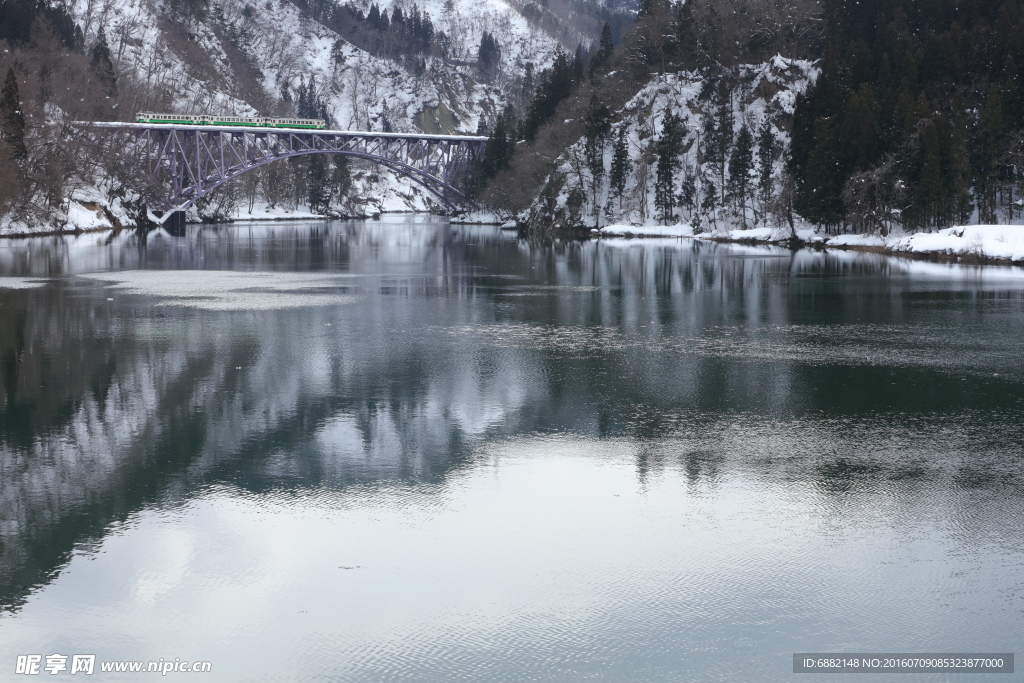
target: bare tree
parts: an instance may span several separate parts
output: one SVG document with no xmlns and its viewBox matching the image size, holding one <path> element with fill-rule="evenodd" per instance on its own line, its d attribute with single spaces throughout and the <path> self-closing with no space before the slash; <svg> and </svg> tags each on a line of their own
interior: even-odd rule
<svg viewBox="0 0 1024 683">
<path fill-rule="evenodd" d="M 885 235 L 889 234 L 901 213 L 905 199 L 904 185 L 897 176 L 894 159 L 889 158 L 874 168 L 855 174 L 845 183 L 842 193 L 843 201 L 848 210 L 847 219 L 856 231 L 863 232 L 870 231 Z"/>
</svg>

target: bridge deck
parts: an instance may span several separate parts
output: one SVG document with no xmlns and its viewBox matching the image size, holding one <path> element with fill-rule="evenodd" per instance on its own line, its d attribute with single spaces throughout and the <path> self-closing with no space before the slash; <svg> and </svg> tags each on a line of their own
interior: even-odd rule
<svg viewBox="0 0 1024 683">
<path fill-rule="evenodd" d="M 486 142 L 489 138 L 482 136 L 454 135 L 441 135 L 417 133 L 390 133 L 370 131 L 310 129 L 267 127 L 177 124 L 157 124 L 130 122 L 99 122 L 75 121 L 76 125 L 102 128 L 121 129 L 170 130 L 213 132 L 285 133 L 356 136 L 421 140 Z"/>
</svg>

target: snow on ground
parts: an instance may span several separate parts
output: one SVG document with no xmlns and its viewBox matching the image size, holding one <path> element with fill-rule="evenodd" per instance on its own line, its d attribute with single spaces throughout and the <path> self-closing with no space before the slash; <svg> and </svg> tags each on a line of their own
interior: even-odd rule
<svg viewBox="0 0 1024 683">
<path fill-rule="evenodd" d="M 744 229 L 729 230 L 724 233 L 729 239 L 736 240 L 765 241 L 778 241 L 786 238 L 781 236 L 776 229 L 768 227 Z"/>
<path fill-rule="evenodd" d="M 1016 225 L 974 225 L 949 228 L 933 233 L 920 233 L 893 240 L 888 246 L 896 251 L 918 253 L 943 253 L 951 255 L 966 255 L 984 258 L 1017 261 L 1024 261 L 1024 226 Z"/>
<path fill-rule="evenodd" d="M 973 225 L 952 227 L 932 232 L 905 233 L 897 232 L 885 237 L 874 234 L 827 235 L 810 228 L 797 229 L 796 235 L 801 241 L 839 248 L 874 248 L 895 253 L 931 254 L 1020 262 L 1024 262 L 1024 225 Z M 770 243 L 787 242 L 793 236 L 789 228 L 776 228 L 730 229 L 695 235 L 692 227 L 689 223 L 665 226 L 647 226 L 613 225 L 591 232 L 599 237 L 689 237 Z"/>
<path fill-rule="evenodd" d="M 508 226 L 509 222 L 502 218 L 492 211 L 480 210 L 473 210 L 462 214 L 451 219 L 451 223 L 470 224 L 495 225 Z"/>
<path fill-rule="evenodd" d="M 254 204 L 251 212 L 247 206 L 239 206 L 235 211 L 231 212 L 230 218 L 235 221 L 256 220 L 278 220 L 301 219 L 324 219 L 322 215 L 313 213 L 305 207 L 299 206 L 294 208 L 277 206 L 272 207 L 263 202 Z"/>
<path fill-rule="evenodd" d="M 681 225 L 661 226 L 610 225 L 598 230 L 591 231 L 602 237 L 606 236 L 665 237 L 694 237 L 693 227 L 687 224 L 679 224 Z"/>
<path fill-rule="evenodd" d="M 931 232 L 920 232 L 908 234 L 899 230 L 885 237 L 874 234 L 855 234 L 831 236 L 815 233 L 810 240 L 802 237 L 806 241 L 814 241 L 830 247 L 863 248 L 878 248 L 898 253 L 931 254 L 1024 262 L 1024 225 L 970 225 L 953 227 Z"/>
<path fill-rule="evenodd" d="M 99 208 L 93 209 L 85 206 L 78 202 L 71 202 L 68 211 L 68 222 L 78 227 L 83 230 L 92 230 L 113 227 L 110 221 Z"/>
</svg>

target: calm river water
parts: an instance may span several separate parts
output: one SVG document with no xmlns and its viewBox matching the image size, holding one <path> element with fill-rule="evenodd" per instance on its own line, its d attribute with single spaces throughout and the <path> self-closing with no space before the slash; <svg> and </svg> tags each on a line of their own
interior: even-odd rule
<svg viewBox="0 0 1024 683">
<path fill-rule="evenodd" d="M 1024 652 L 1024 270 L 911 262 L 872 254 L 799 252 L 670 240 L 529 244 L 490 227 L 453 226 L 439 219 L 394 217 L 379 221 L 190 227 L 186 236 L 128 234 L 0 241 L 0 680 L 35 680 L 15 673 L 17 655 L 97 655 L 95 680 L 149 680 L 98 670 L 102 660 L 210 661 L 209 681 L 848 681 L 837 675 L 793 675 L 793 652 Z M 864 681 L 1023 680 L 1017 675 L 869 675 Z"/>
</svg>

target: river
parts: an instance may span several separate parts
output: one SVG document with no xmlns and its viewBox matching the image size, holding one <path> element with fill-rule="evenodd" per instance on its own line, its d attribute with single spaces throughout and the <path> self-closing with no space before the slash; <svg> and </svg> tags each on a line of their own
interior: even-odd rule
<svg viewBox="0 0 1024 683">
<path fill-rule="evenodd" d="M 795 252 L 684 240 L 617 240 L 532 244 L 492 227 L 452 225 L 432 217 L 386 216 L 382 220 L 190 226 L 184 236 L 127 232 L 1 241 L 0 250 L 0 680 L 33 680 L 14 673 L 17 656 L 96 654 L 95 680 L 133 680 L 129 674 L 100 672 L 100 661 L 210 661 L 209 681 L 789 681 L 795 652 L 1015 652 L 1024 622 L 1024 268 L 929 263 L 862 253 Z M 972 675 L 878 674 L 869 680 L 977 680 Z"/>
</svg>

